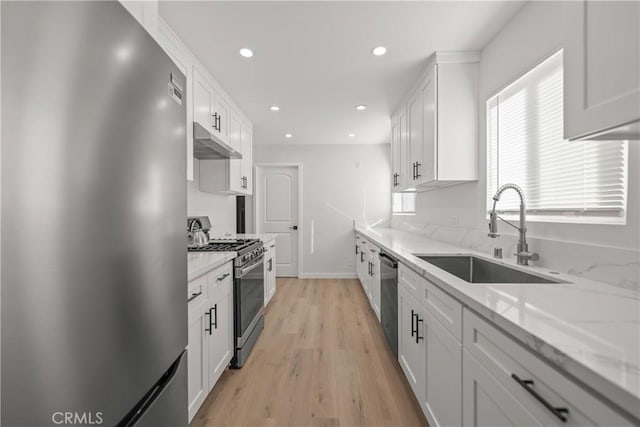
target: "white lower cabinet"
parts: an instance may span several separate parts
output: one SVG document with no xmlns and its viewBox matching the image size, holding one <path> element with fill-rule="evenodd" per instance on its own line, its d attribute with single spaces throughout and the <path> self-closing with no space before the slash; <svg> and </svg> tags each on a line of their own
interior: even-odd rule
<svg viewBox="0 0 640 427">
<path fill-rule="evenodd" d="M 357 275 L 363 289 L 366 295 L 368 295 L 368 279 L 370 272 L 370 267 L 368 253 L 368 247 L 367 241 L 359 237 L 356 239 L 357 244 L 356 265 L 356 269 Z"/>
<path fill-rule="evenodd" d="M 233 284 L 232 265 L 229 266 L 215 272 L 217 273 L 208 277 L 210 291 L 209 304 L 209 318 L 210 324 L 208 328 L 209 334 L 208 342 L 209 350 L 208 378 L 209 390 L 213 387 L 229 363 L 233 355 L 234 350 L 233 341 Z"/>
<path fill-rule="evenodd" d="M 430 426 L 458 426 L 462 424 L 462 344 L 451 335 L 429 311 L 424 310 L 425 318 L 424 327 L 426 366 L 425 385 L 425 394 L 421 406 L 428 419 Z"/>
<path fill-rule="evenodd" d="M 464 375 L 463 380 L 464 400 L 463 415 L 464 426 L 484 426 L 488 427 L 503 426 L 541 426 L 545 424 L 534 417 L 477 362 L 468 352 L 464 351 L 463 362 Z"/>
<path fill-rule="evenodd" d="M 207 341 L 208 337 L 204 332 L 208 325 L 208 318 L 205 314 L 208 312 L 207 287 L 207 275 L 198 278 L 190 282 L 188 286 L 188 340 L 187 355 L 188 377 L 188 408 L 189 420 L 191 420 L 205 399 L 208 392 L 208 379 L 207 375 L 208 365 L 208 345 Z"/>
<path fill-rule="evenodd" d="M 381 291 L 379 252 L 379 248 L 374 245 L 370 242 L 358 236 L 356 238 L 356 248 L 355 263 L 356 273 L 371 306 L 379 322 L 381 313 L 380 305 Z"/>
<path fill-rule="evenodd" d="M 374 247 L 370 247 L 368 255 L 369 267 L 370 268 L 367 283 L 367 293 L 372 307 L 379 321 L 381 316 L 380 307 L 380 290 L 381 286 L 380 275 L 379 250 Z"/>
<path fill-rule="evenodd" d="M 423 403 L 425 394 L 425 381 L 426 363 L 424 337 L 424 328 L 425 310 L 409 292 L 400 284 L 398 287 L 398 357 L 400 365 L 418 401 Z"/>
<path fill-rule="evenodd" d="M 190 282 L 188 286 L 189 292 L 188 315 L 189 322 L 188 333 L 187 359 L 188 379 L 188 406 L 189 422 L 193 418 L 231 360 L 234 351 L 233 306 L 233 262 L 228 263 Z"/>
<path fill-rule="evenodd" d="M 573 382 L 501 331 L 490 322 L 464 307 L 462 303 L 400 262 L 399 267 L 398 300 L 398 357 L 399 363 L 428 421 L 430 426 L 588 426 L 592 425 L 613 426 L 626 426 L 634 424 L 592 393 Z"/>
<path fill-rule="evenodd" d="M 465 308 L 463 320 L 463 337 L 465 356 L 463 371 L 464 407 L 464 425 L 529 425 L 552 426 L 626 426 L 634 425 L 592 394 L 570 380 L 506 335 L 487 321 Z"/>
<path fill-rule="evenodd" d="M 437 317 L 442 314 L 434 314 L 423 306 L 414 296 L 416 290 L 414 286 L 409 287 L 405 280 L 401 279 L 398 288 L 398 356 L 399 362 L 431 426 L 447 426 L 462 425 L 462 345 L 440 322 Z M 421 283 L 416 287 L 419 293 L 427 293 L 426 283 Z"/>
<path fill-rule="evenodd" d="M 264 302 L 265 308 L 276 292 L 276 241 L 274 240 L 267 244 L 264 256 Z"/>
</svg>

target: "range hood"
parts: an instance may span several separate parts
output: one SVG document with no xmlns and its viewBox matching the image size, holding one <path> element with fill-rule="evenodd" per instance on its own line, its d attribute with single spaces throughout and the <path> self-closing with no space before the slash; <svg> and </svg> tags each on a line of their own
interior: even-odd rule
<svg viewBox="0 0 640 427">
<path fill-rule="evenodd" d="M 221 140 L 197 122 L 193 122 L 193 132 L 194 158 L 205 160 L 216 159 L 241 159 L 243 155 L 229 145 Z"/>
</svg>

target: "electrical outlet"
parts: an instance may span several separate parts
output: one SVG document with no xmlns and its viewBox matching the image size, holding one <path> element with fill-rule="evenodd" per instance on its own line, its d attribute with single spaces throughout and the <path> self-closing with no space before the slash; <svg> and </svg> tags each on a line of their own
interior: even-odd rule
<svg viewBox="0 0 640 427">
<path fill-rule="evenodd" d="M 459 217 L 455 215 L 451 217 L 451 225 L 456 226 L 460 225 L 459 224 Z"/>
</svg>

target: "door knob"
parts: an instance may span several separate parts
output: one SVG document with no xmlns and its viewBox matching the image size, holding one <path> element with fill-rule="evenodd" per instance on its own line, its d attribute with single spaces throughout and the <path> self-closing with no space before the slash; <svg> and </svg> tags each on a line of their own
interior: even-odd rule
<svg viewBox="0 0 640 427">
<path fill-rule="evenodd" d="M 290 230 L 298 230 L 298 226 L 296 225 L 289 227 Z"/>
</svg>

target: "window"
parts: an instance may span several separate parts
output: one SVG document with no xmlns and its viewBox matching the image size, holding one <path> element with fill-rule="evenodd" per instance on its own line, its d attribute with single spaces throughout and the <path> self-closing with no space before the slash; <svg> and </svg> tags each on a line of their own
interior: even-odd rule
<svg viewBox="0 0 640 427">
<path fill-rule="evenodd" d="M 563 139 L 563 72 L 562 52 L 560 50 L 487 101 L 487 210 L 493 207 L 492 197 L 501 184 L 512 183 L 519 185 L 525 193 L 528 218 L 533 221 L 574 222 L 624 224 L 626 220 L 627 172 L 627 142 L 603 141 L 570 142 Z M 519 201 L 516 192 L 506 191 L 497 205 L 497 211 L 506 216 L 518 213 Z"/>
<path fill-rule="evenodd" d="M 392 193 L 392 214 L 397 215 L 410 215 L 415 214 L 415 208 L 416 192 L 408 192 L 406 193 Z"/>
</svg>

